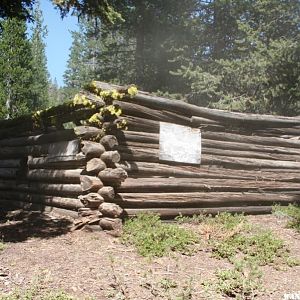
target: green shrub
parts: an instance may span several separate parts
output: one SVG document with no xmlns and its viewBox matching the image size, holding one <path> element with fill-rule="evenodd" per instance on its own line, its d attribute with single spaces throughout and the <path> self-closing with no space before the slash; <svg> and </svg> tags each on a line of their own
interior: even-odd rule
<svg viewBox="0 0 300 300">
<path fill-rule="evenodd" d="M 136 218 L 130 219 L 125 222 L 122 238 L 122 243 L 129 245 L 134 245 L 142 256 L 149 256 L 151 257 L 156 256 L 160 257 L 170 253 L 170 252 L 174 251 L 186 253 L 191 253 L 193 250 L 193 245 L 198 242 L 198 237 L 192 232 L 179 227 L 178 225 L 161 223 L 159 216 L 151 214 L 139 214 Z"/>
<path fill-rule="evenodd" d="M 273 213 L 278 216 L 282 216 L 290 218 L 289 219 L 287 226 L 296 230 L 299 232 L 300 232 L 300 205 L 292 204 L 287 205 L 289 206 L 281 206 L 279 205 L 273 206 Z"/>
<path fill-rule="evenodd" d="M 207 289 L 216 291 L 224 295 L 238 299 L 253 299 L 257 293 L 262 287 L 261 282 L 262 273 L 255 264 L 243 261 L 235 261 L 233 269 L 224 269 L 216 271 L 216 279 L 205 282 L 203 284 Z"/>
</svg>

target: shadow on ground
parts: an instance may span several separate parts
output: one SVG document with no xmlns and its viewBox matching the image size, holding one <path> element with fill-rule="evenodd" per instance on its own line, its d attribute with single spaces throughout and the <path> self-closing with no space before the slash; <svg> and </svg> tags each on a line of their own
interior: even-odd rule
<svg viewBox="0 0 300 300">
<path fill-rule="evenodd" d="M 4 242 L 21 242 L 26 240 L 30 238 L 49 238 L 61 235 L 69 232 L 72 225 L 72 221 L 68 219 L 64 218 L 58 218 L 42 212 L 27 211 L 21 210 L 15 210 L 13 211 L 4 211 L 0 212 L 0 239 Z"/>
</svg>

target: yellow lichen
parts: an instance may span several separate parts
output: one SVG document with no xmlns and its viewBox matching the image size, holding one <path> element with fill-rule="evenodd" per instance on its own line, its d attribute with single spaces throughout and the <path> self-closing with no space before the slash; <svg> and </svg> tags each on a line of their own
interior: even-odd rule
<svg viewBox="0 0 300 300">
<path fill-rule="evenodd" d="M 128 93 L 131 97 L 135 96 L 138 92 L 138 91 L 137 87 L 133 85 L 132 87 L 131 85 L 130 89 L 129 87 L 127 91 Z"/>
</svg>

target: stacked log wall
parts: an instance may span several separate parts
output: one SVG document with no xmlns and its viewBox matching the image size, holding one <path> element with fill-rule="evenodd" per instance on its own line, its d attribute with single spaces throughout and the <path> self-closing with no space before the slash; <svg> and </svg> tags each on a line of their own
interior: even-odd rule
<svg viewBox="0 0 300 300">
<path fill-rule="evenodd" d="M 144 212 L 154 212 L 165 218 L 172 218 L 178 215 L 192 215 L 204 212 L 214 214 L 222 211 L 252 213 L 269 213 L 275 203 L 286 205 L 290 203 L 300 203 L 300 118 L 294 118 L 233 113 L 193 106 L 184 102 L 157 97 L 141 92 L 132 98 L 127 94 L 121 99 L 110 99 L 108 103 L 100 99 L 97 92 L 90 91 L 83 94 L 95 105 L 88 107 L 76 106 L 65 109 L 58 107 L 46 111 L 42 126 L 35 130 L 32 119 L 26 118 L 9 121 L 0 121 L 0 189 L 2 205 L 13 204 L 20 206 L 36 205 L 47 209 L 51 207 L 77 212 L 81 218 L 77 223 L 78 229 L 85 224 L 99 224 L 104 229 L 118 229 L 122 218 Z M 201 165 L 185 164 L 161 160 L 159 153 L 159 136 L 160 122 L 172 123 L 201 129 L 202 139 Z M 122 109 L 121 116 L 101 120 L 96 126 L 77 126 L 72 129 L 63 129 L 62 124 L 71 121 L 78 125 L 110 104 Z M 99 83 L 97 85 L 98 90 L 115 89 L 122 93 L 126 88 Z M 60 120 L 53 127 L 52 119 Z M 126 124 L 126 129 L 119 128 L 119 124 Z"/>
<path fill-rule="evenodd" d="M 113 102 L 120 106 L 123 112 L 122 118 L 126 119 L 128 130 L 116 133 L 119 145 L 114 148 L 120 153 L 121 161 L 117 166 L 123 168 L 128 174 L 129 178 L 116 188 L 115 202 L 123 208 L 126 215 L 132 216 L 142 212 L 154 212 L 165 218 L 172 218 L 178 215 L 192 215 L 205 212 L 214 214 L 223 211 L 251 213 L 270 213 L 274 203 L 285 205 L 289 203 L 300 203 L 300 118 L 295 118 L 233 113 L 193 106 L 183 102 L 157 97 L 141 92 L 135 97 Z M 159 136 L 160 122 L 173 123 L 200 129 L 202 138 L 201 166 L 164 161 L 159 158 Z M 98 82 L 98 88 L 121 88 Z"/>
</svg>

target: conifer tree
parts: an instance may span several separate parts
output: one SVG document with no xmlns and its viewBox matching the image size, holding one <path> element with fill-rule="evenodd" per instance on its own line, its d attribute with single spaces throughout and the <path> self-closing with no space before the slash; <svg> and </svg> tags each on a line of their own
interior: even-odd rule
<svg viewBox="0 0 300 300">
<path fill-rule="evenodd" d="M 29 112 L 32 106 L 32 94 L 31 90 L 32 76 L 32 57 L 31 46 L 26 34 L 26 26 L 25 21 L 21 21 L 13 18 L 1 21 L 0 50 L 0 118 L 10 118 Z"/>
<path fill-rule="evenodd" d="M 49 76 L 47 68 L 47 62 L 45 50 L 45 44 L 44 39 L 47 34 L 47 28 L 43 24 L 43 17 L 42 12 L 40 8 L 40 3 L 38 0 L 33 14 L 34 22 L 34 26 L 32 29 L 31 45 L 32 49 L 32 61 L 33 75 L 32 73 L 33 81 L 32 88 L 33 98 L 32 109 L 36 110 L 48 107 L 49 97 L 48 93 L 49 91 Z"/>
</svg>

